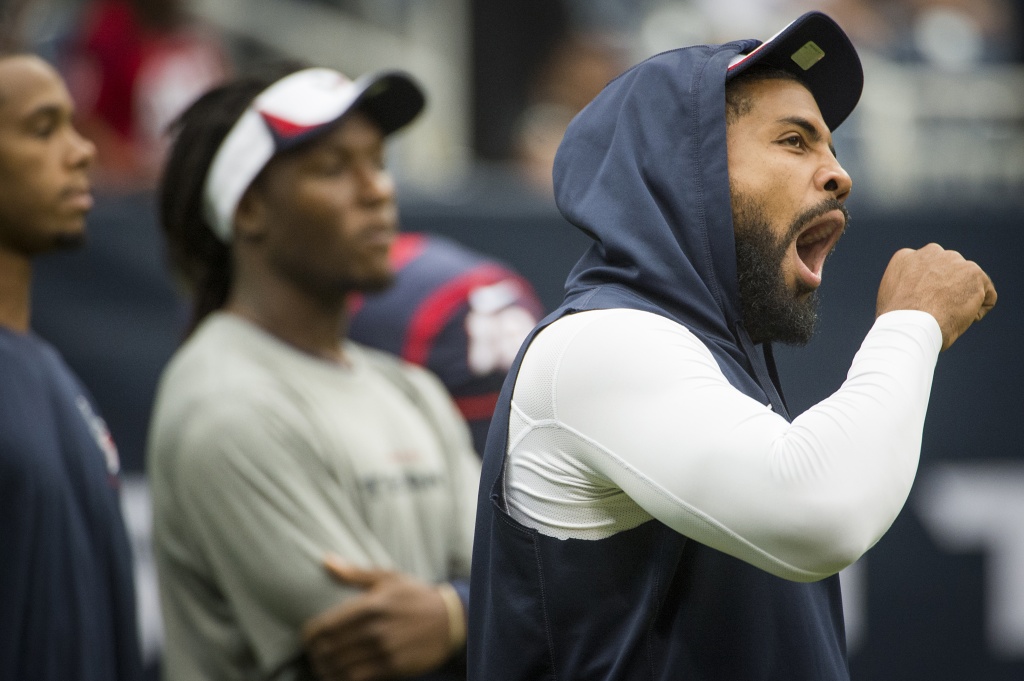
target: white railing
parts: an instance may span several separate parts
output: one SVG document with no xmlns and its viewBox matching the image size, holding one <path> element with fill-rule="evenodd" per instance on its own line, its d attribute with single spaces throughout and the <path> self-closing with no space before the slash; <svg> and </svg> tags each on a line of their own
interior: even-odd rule
<svg viewBox="0 0 1024 681">
<path fill-rule="evenodd" d="M 860 104 L 847 126 L 840 128 L 838 136 L 847 135 L 846 145 L 855 154 L 856 183 L 881 200 L 895 201 L 1013 196 L 1019 198 L 1024 192 L 1024 66 L 988 65 L 960 73 L 942 71 L 920 65 L 901 65 L 865 60 L 866 87 Z"/>
</svg>

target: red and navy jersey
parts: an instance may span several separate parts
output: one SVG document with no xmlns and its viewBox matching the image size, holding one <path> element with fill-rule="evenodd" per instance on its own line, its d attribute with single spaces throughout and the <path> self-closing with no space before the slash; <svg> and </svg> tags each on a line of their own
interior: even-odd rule
<svg viewBox="0 0 1024 681">
<path fill-rule="evenodd" d="M 353 298 L 348 336 L 357 342 L 387 351 L 434 371 L 446 385 L 471 428 L 477 451 L 482 453 L 487 430 L 501 386 L 523 339 L 543 315 L 542 306 L 531 284 L 506 265 L 448 239 L 420 233 L 401 233 L 391 251 L 391 261 L 397 277 L 393 286 L 381 293 Z"/>
</svg>

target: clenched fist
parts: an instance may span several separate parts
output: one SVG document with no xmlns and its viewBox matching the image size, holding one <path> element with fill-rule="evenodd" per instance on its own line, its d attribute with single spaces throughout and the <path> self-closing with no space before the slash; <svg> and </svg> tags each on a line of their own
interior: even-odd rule
<svg viewBox="0 0 1024 681">
<path fill-rule="evenodd" d="M 997 294 L 990 277 L 975 263 L 966 259 L 959 253 L 933 243 L 917 250 L 903 248 L 893 256 L 882 278 L 877 299 L 877 316 L 893 310 L 912 309 L 930 313 L 938 321 L 943 337 L 942 350 L 948 349 L 972 323 L 981 319 L 996 304 Z"/>
</svg>

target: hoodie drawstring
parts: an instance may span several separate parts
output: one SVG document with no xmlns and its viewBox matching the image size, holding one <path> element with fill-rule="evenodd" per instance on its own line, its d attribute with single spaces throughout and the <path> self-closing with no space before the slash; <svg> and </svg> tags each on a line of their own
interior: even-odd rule
<svg viewBox="0 0 1024 681">
<path fill-rule="evenodd" d="M 742 348 L 752 364 L 757 380 L 767 396 L 773 409 L 788 420 L 791 419 L 782 391 L 771 343 L 767 342 L 763 344 L 764 353 L 758 352 L 752 340 L 740 321 L 735 326 Z"/>
</svg>

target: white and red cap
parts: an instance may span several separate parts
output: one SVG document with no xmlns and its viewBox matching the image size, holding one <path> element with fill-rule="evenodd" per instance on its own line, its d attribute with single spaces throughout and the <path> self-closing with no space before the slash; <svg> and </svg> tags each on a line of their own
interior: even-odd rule
<svg viewBox="0 0 1024 681">
<path fill-rule="evenodd" d="M 775 35 L 747 54 L 736 56 L 728 67 L 727 78 L 732 78 L 756 64 L 764 64 L 793 73 L 809 88 L 816 101 L 829 130 L 835 130 L 851 113 L 859 100 L 863 87 L 863 71 L 859 57 L 849 38 L 833 19 L 820 12 L 807 12 Z"/>
<path fill-rule="evenodd" d="M 211 162 L 204 185 L 204 211 L 213 231 L 224 243 L 231 240 L 235 213 L 243 194 L 260 172 L 275 155 L 329 131 L 347 114 L 357 108 L 380 127 L 385 136 L 411 122 L 424 107 L 425 97 L 422 90 L 408 74 L 398 71 L 387 71 L 365 75 L 353 81 L 334 69 L 316 67 L 295 72 L 275 82 L 254 99 L 228 133 Z"/>
</svg>

